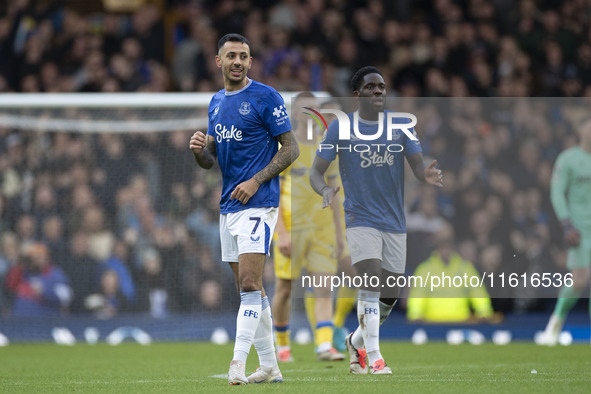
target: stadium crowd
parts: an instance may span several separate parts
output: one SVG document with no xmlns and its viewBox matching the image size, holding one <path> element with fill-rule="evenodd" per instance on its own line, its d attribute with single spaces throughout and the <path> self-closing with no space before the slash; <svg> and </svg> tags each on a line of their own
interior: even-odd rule
<svg viewBox="0 0 591 394">
<path fill-rule="evenodd" d="M 105 13 L 82 15 L 55 2 L 19 0 L 10 2 L 0 15 L 0 91 L 38 92 L 167 91 L 216 91 L 222 84 L 214 62 L 218 38 L 228 32 L 239 32 L 250 38 L 256 66 L 251 71 L 253 79 L 266 82 L 280 91 L 324 90 L 345 97 L 352 71 L 369 62 L 384 70 L 391 89 L 402 96 L 575 96 L 588 93 L 591 85 L 591 31 L 589 23 L 590 4 L 576 0 L 519 1 L 453 0 L 386 1 L 302 0 L 273 1 L 269 0 L 173 1 L 162 8 L 147 4 L 131 14 Z"/>
<path fill-rule="evenodd" d="M 162 9 L 149 4 L 130 14 L 80 14 L 61 5 L 19 0 L 0 10 L 0 92 L 128 92 L 217 91 L 222 85 L 214 60 L 219 36 L 231 31 L 242 33 L 250 39 L 255 60 L 249 76 L 282 91 L 325 90 L 337 97 L 348 97 L 350 75 L 361 65 L 374 64 L 384 72 L 390 97 L 512 97 L 545 96 L 573 97 L 591 94 L 591 6 L 579 0 L 517 1 L 381 1 L 313 0 L 171 1 Z M 234 284 L 229 269 L 219 269 L 218 208 L 220 186 L 217 174 L 198 171 L 187 145 L 191 131 L 129 135 L 115 134 L 36 133 L 0 127 L 0 276 L 4 285 L 0 306 L 5 314 L 38 314 L 35 305 L 55 305 L 54 313 L 93 311 L 106 318 L 120 311 L 144 311 L 158 317 L 177 311 L 235 310 Z M 411 185 L 407 193 L 409 243 L 408 272 L 428 257 L 430 241 L 445 219 L 453 222 L 459 253 L 481 271 L 533 272 L 564 271 L 565 251 L 548 195 L 553 162 L 559 152 L 577 142 L 569 121 L 546 108 L 521 102 L 515 113 L 499 107 L 488 111 L 492 101 L 456 99 L 455 115 L 448 117 L 438 104 L 420 106 L 419 119 L 425 119 L 419 134 L 426 155 L 438 159 L 447 181 L 443 191 Z M 537 293 L 518 294 L 490 289 L 495 309 L 524 311 L 546 306 Z M 43 285 L 57 280 L 73 290 L 73 297 L 62 292 L 57 304 L 44 301 Z M 11 311 L 20 297 L 32 302 Z"/>
</svg>

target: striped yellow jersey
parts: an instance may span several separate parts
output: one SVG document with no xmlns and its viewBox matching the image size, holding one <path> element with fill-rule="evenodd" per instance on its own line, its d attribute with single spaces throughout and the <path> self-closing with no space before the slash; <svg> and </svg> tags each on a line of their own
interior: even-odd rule
<svg viewBox="0 0 591 394">
<path fill-rule="evenodd" d="M 309 182 L 309 177 L 311 168 L 316 155 L 317 144 L 318 140 L 311 143 L 300 143 L 300 156 L 292 165 L 281 174 L 280 203 L 283 221 L 287 230 L 291 231 L 292 228 L 297 230 L 318 227 L 324 227 L 333 223 L 333 214 L 330 208 L 322 209 L 322 197 L 317 194 L 312 188 Z M 338 177 L 338 168 L 334 161 L 330 166 L 325 175 L 327 179 Z"/>
</svg>

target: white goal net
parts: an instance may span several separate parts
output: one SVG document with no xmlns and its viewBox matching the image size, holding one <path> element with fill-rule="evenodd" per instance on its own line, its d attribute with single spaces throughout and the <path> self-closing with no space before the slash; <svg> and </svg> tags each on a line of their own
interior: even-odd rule
<svg viewBox="0 0 591 394">
<path fill-rule="evenodd" d="M 226 264 L 221 264 L 218 223 L 221 177 L 218 171 L 206 171 L 198 168 L 188 147 L 189 136 L 196 130 L 207 130 L 207 108 L 213 93 L 189 94 L 100 94 L 42 95 L 10 94 L 0 96 L 0 276 L 4 284 L 0 299 L 2 332 L 12 340 L 49 340 L 54 327 L 66 328 L 78 340 L 86 334 L 102 339 L 119 327 L 134 327 L 147 331 L 155 340 L 207 339 L 214 329 L 221 326 L 231 335 L 234 329 L 236 308 L 239 302 L 232 274 Z M 264 277 L 268 287 L 272 287 L 272 263 Z M 293 94 L 284 93 L 285 102 L 289 105 Z M 59 330 L 53 337 L 65 338 Z M 138 332 L 129 329 L 122 336 Z"/>
</svg>

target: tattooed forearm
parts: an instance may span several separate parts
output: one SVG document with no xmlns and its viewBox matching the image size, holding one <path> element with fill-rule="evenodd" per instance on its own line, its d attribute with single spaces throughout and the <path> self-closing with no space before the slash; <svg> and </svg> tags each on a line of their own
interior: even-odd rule
<svg viewBox="0 0 591 394">
<path fill-rule="evenodd" d="M 195 159 L 199 166 L 205 169 L 209 169 L 213 167 L 216 157 L 216 148 L 214 140 L 208 140 L 205 149 L 202 150 L 200 154 L 194 154 Z"/>
<path fill-rule="evenodd" d="M 282 134 L 278 136 L 278 140 L 281 145 L 281 147 L 268 165 L 256 174 L 255 174 L 253 178 L 259 185 L 267 182 L 277 176 L 294 161 L 296 160 L 300 153 L 298 144 L 291 131 Z"/>
</svg>

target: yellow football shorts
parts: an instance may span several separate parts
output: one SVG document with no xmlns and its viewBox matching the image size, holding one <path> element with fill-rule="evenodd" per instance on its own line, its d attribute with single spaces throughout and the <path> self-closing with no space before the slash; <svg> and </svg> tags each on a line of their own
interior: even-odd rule
<svg viewBox="0 0 591 394">
<path fill-rule="evenodd" d="M 274 244 L 274 264 L 276 277 L 282 279 L 295 279 L 300 276 L 304 268 L 309 272 L 333 274 L 337 273 L 337 265 L 335 241 L 335 236 L 333 231 L 324 229 L 307 229 L 292 231 L 291 235 L 292 247 L 291 259 L 280 253 L 277 243 Z"/>
</svg>

